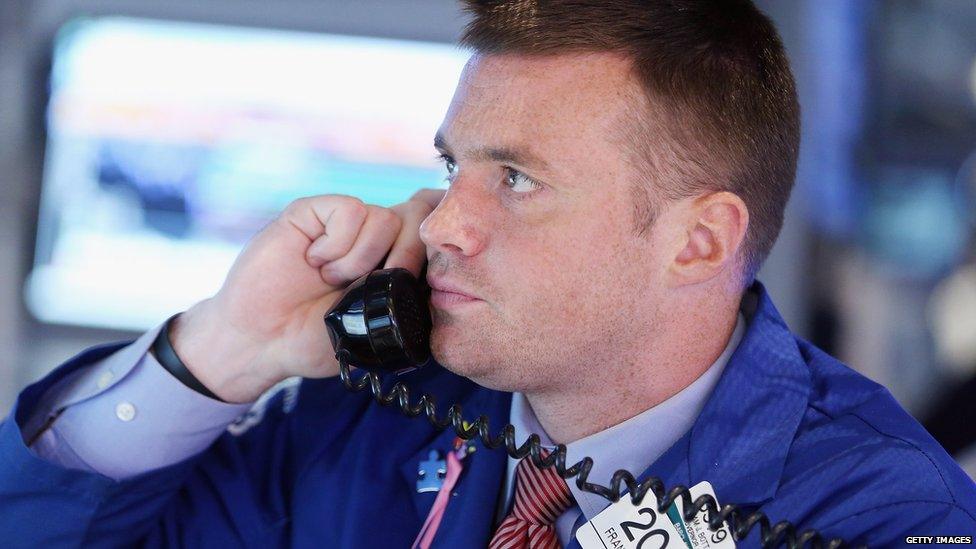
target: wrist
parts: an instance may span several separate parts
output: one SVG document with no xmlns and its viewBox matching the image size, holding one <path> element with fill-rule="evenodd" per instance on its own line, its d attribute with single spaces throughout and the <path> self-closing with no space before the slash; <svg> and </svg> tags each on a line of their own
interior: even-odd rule
<svg viewBox="0 0 976 549">
<path fill-rule="evenodd" d="M 165 322 L 156 337 L 149 351 L 157 360 L 162 367 L 173 377 L 183 385 L 208 398 L 224 402 L 220 397 L 211 391 L 189 371 L 171 344 L 170 327 L 180 315 L 176 314 Z"/>
<path fill-rule="evenodd" d="M 286 376 L 278 376 L 272 364 L 261 358 L 268 345 L 238 331 L 231 323 L 221 319 L 211 300 L 204 300 L 171 320 L 169 327 L 169 339 L 174 350 L 191 374 L 220 399 L 230 403 L 242 403 L 253 402 L 264 392 Z"/>
</svg>

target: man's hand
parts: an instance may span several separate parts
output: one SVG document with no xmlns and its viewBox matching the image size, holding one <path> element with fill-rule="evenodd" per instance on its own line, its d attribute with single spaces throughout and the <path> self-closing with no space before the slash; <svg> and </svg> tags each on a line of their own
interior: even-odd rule
<svg viewBox="0 0 976 549">
<path fill-rule="evenodd" d="M 251 402 L 277 382 L 290 376 L 323 377 L 338 375 L 338 366 L 323 321 L 323 315 L 336 302 L 350 282 L 376 268 L 388 251 L 390 255 L 382 267 L 404 267 L 418 277 L 426 258 L 426 249 L 419 236 L 419 225 L 443 198 L 444 190 L 423 189 L 406 202 L 389 208 L 367 205 L 353 196 L 323 195 L 296 200 L 246 245 L 217 294 L 184 312 L 170 329 L 175 351 L 198 379 L 219 397 L 230 402 Z"/>
</svg>

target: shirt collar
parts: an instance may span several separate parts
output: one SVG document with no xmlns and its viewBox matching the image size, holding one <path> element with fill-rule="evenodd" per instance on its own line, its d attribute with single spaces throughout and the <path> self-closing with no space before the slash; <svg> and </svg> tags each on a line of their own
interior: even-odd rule
<svg viewBox="0 0 976 549">
<path fill-rule="evenodd" d="M 635 475 L 650 465 L 692 427 L 716 385 L 728 361 L 745 333 L 745 319 L 740 311 L 733 332 L 724 350 L 712 365 L 693 383 L 661 403 L 616 425 L 573 442 L 567 445 L 567 467 L 588 456 L 594 461 L 588 481 L 607 486 L 615 470 L 624 469 Z M 513 393 L 510 418 L 518 440 L 523 440 L 531 433 L 538 434 L 544 447 L 551 449 L 555 446 L 540 424 L 524 394 Z M 574 482 L 568 482 L 569 488 L 587 521 L 608 506 L 608 501 L 601 496 L 581 491 Z M 510 499 L 514 483 L 514 471 L 517 461 L 509 456 L 506 479 L 506 502 Z"/>
</svg>

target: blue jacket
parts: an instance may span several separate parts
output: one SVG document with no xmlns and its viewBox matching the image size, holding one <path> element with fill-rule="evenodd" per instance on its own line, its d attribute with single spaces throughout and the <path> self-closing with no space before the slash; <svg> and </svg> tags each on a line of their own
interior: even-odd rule
<svg viewBox="0 0 976 549">
<path fill-rule="evenodd" d="M 66 470 L 36 457 L 23 443 L 21 428 L 44 391 L 59 379 L 119 349 L 123 344 L 88 349 L 21 393 L 12 413 L 0 426 L 0 546 L 11 547 L 123 546 L 258 547 L 410 547 L 436 495 L 416 492 L 417 469 L 431 449 L 448 450 L 455 434 L 435 431 L 425 420 L 406 418 L 394 409 L 376 406 L 365 393 L 350 393 L 335 379 L 303 381 L 296 400 L 285 407 L 282 396 L 271 400 L 261 421 L 239 436 L 225 433 L 206 452 L 181 463 L 118 483 L 97 474 Z M 668 487 L 710 480 L 721 503 L 735 503 L 764 511 L 774 522 L 787 518 L 802 529 L 815 528 L 827 536 L 879 547 L 904 545 L 906 536 L 976 534 L 976 486 L 942 449 L 884 390 L 791 333 L 758 282 L 750 294 L 755 302 L 744 309 L 749 327 L 693 428 L 641 475 L 661 477 Z M 491 534 L 506 463 L 504 451 L 481 448 L 469 456 L 434 541 L 434 547 L 484 547 Z M 507 424 L 511 395 L 483 388 L 436 366 L 400 377 L 410 385 L 438 396 L 442 413 L 451 402 L 461 403 L 467 417 L 486 415 L 496 430 Z M 758 547 L 758 527 L 739 547 Z"/>
</svg>

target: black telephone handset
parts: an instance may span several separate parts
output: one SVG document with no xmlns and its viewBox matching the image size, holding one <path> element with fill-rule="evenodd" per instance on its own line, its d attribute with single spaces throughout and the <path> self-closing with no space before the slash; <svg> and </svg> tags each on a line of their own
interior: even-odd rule
<svg viewBox="0 0 976 549">
<path fill-rule="evenodd" d="M 760 540 L 762 547 L 771 548 L 784 544 L 789 548 L 839 548 L 847 545 L 843 539 L 824 540 L 816 530 L 809 530 L 799 533 L 789 521 L 781 521 L 772 526 L 766 516 L 758 511 L 746 514 L 734 504 L 726 504 L 719 510 L 716 500 L 706 493 L 692 502 L 688 487 L 676 486 L 667 491 L 661 479 L 652 477 L 640 484 L 630 472 L 617 470 L 608 487 L 586 481 L 593 462 L 589 456 L 567 469 L 565 445 L 560 445 L 548 456 L 542 458 L 539 436 L 533 433 L 521 446 L 516 446 L 514 427 L 509 424 L 495 437 L 490 434 L 487 417 L 482 416 L 470 424 L 463 420 L 460 405 L 453 405 L 444 419 L 437 418 L 433 398 L 425 393 L 411 405 L 409 389 L 398 381 L 386 395 L 382 393 L 381 374 L 400 372 L 424 366 L 430 359 L 429 338 L 431 323 L 427 301 L 427 288 L 404 268 L 371 271 L 351 284 L 344 295 L 325 315 L 325 323 L 339 363 L 341 382 L 351 391 L 361 391 L 368 387 L 374 399 L 385 407 L 395 402 L 405 415 L 413 417 L 423 414 L 435 428 L 442 430 L 450 426 L 465 441 L 479 436 L 485 446 L 492 449 L 502 446 L 515 460 L 529 456 L 538 467 L 554 467 L 565 480 L 576 476 L 579 489 L 600 495 L 615 503 L 621 496 L 621 484 L 625 485 L 635 505 L 639 504 L 649 489 L 657 498 L 659 512 L 664 513 L 676 499 L 681 497 L 686 521 L 690 521 L 703 509 L 708 509 L 708 527 L 714 531 L 727 521 L 736 541 L 745 539 L 755 524 L 760 524 Z M 355 380 L 351 376 L 350 365 L 366 370 L 368 374 Z"/>
<path fill-rule="evenodd" d="M 331 342 L 337 353 L 346 352 L 350 363 L 359 368 L 380 373 L 420 367 L 430 359 L 429 339 L 431 324 L 425 288 L 407 269 L 396 268 L 372 271 L 351 284 L 344 295 L 325 316 Z"/>
</svg>

